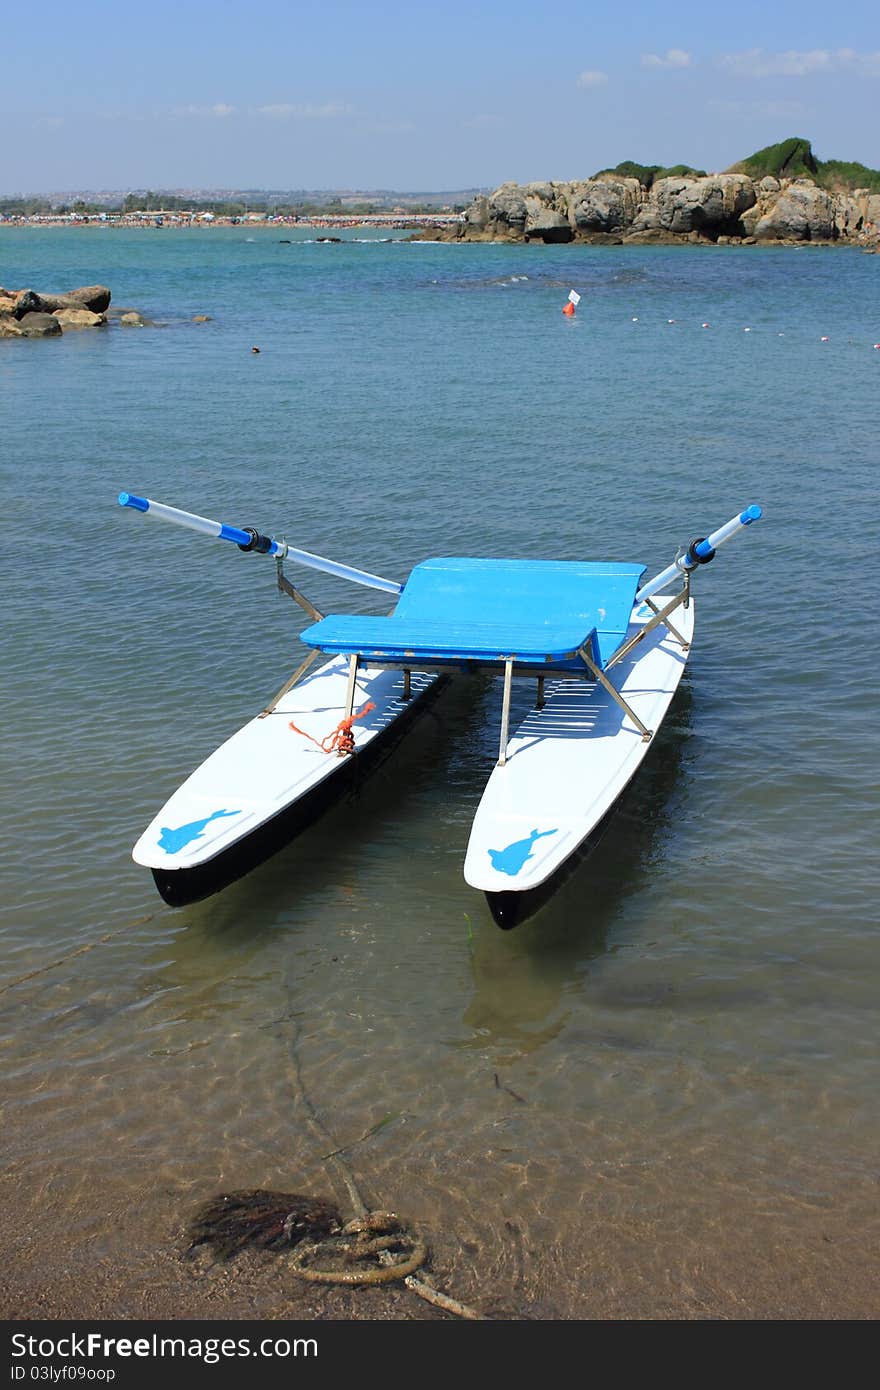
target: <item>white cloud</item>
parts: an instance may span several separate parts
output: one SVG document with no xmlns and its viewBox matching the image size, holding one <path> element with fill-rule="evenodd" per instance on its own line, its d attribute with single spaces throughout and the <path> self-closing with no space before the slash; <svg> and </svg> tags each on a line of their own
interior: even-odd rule
<svg viewBox="0 0 880 1390">
<path fill-rule="evenodd" d="M 342 115 L 351 114 L 353 108 L 345 103 L 328 103 L 322 104 L 300 103 L 277 103 L 263 106 L 257 109 L 259 114 L 275 119 L 303 118 L 308 119 L 331 119 Z"/>
<path fill-rule="evenodd" d="M 653 54 L 643 54 L 641 58 L 642 66 L 654 69 L 681 69 L 691 66 L 691 56 L 689 52 L 679 49 L 669 49 L 664 56 Z"/>
<path fill-rule="evenodd" d="M 37 119 L 35 123 L 36 127 L 48 129 L 57 129 L 61 127 L 65 124 L 65 118 L 60 116 L 44 116 Z"/>
<path fill-rule="evenodd" d="M 847 71 L 866 76 L 880 75 L 880 52 L 860 53 L 851 49 L 839 49 L 789 50 L 781 52 L 769 52 L 758 48 L 723 55 L 720 60 L 721 65 L 737 76 L 757 78 L 772 77 L 802 77 L 820 73 Z"/>
<path fill-rule="evenodd" d="M 224 118 L 234 113 L 236 109 L 234 106 L 224 103 L 218 103 L 211 105 L 190 105 L 176 108 L 174 114 L 178 116 L 207 116 L 217 118 Z"/>
<path fill-rule="evenodd" d="M 608 76 L 605 72 L 598 70 L 585 70 L 580 73 L 577 79 L 577 86 L 584 88 L 591 88 L 603 85 L 608 82 Z"/>
</svg>

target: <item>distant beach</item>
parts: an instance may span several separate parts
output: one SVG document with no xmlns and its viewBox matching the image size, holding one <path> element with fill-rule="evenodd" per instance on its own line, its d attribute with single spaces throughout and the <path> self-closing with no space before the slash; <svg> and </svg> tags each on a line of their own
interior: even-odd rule
<svg viewBox="0 0 880 1390">
<path fill-rule="evenodd" d="M 241 226 L 249 230 L 291 228 L 342 229 L 362 226 L 374 229 L 415 229 L 447 228 L 461 221 L 462 214 L 404 214 L 329 215 L 317 217 L 301 217 L 288 215 L 252 214 L 241 216 L 228 216 L 203 213 L 160 212 L 80 214 L 75 213 L 41 214 L 0 214 L 0 227 L 32 227 L 114 229 L 156 229 L 165 227 L 180 230 L 206 230 L 216 227 Z"/>
</svg>

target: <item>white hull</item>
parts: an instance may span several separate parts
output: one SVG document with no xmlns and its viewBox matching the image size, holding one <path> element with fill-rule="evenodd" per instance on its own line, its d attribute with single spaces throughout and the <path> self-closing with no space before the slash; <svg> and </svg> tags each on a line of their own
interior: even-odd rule
<svg viewBox="0 0 880 1390">
<path fill-rule="evenodd" d="M 464 869 L 468 884 L 489 894 L 523 893 L 545 884 L 588 837 L 615 804 L 652 746 L 599 683 L 548 678 L 544 708 L 532 711 L 510 740 L 505 764 L 494 768 L 474 819 Z M 688 655 L 662 624 L 657 627 L 607 675 L 647 728 L 656 733 L 680 681 Z M 694 624 L 693 600 L 687 609 L 677 608 L 670 619 L 687 643 L 691 643 Z M 628 633 L 630 637 L 653 616 L 645 605 L 636 610 Z"/>
<path fill-rule="evenodd" d="M 333 732 L 344 716 L 348 676 L 348 660 L 338 656 L 304 678 L 280 700 L 271 715 L 254 718 L 206 759 L 172 796 L 137 841 L 132 852 L 137 863 L 166 874 L 198 869 L 230 851 L 315 791 L 336 774 L 350 771 L 350 765 L 433 685 L 437 676 L 413 672 L 410 701 L 403 701 L 403 672 L 366 666 L 359 669 L 354 713 L 372 701 L 376 708 L 352 725 L 355 751 L 351 758 L 324 752 L 306 737 L 290 728 L 291 721 L 319 742 Z"/>
</svg>

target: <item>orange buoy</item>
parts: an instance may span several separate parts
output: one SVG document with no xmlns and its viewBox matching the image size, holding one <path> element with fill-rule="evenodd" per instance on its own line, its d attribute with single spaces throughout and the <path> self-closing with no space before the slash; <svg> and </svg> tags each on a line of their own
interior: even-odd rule
<svg viewBox="0 0 880 1390">
<path fill-rule="evenodd" d="M 562 313 L 567 316 L 575 316 L 575 307 L 573 303 L 569 301 L 563 306 Z"/>
</svg>

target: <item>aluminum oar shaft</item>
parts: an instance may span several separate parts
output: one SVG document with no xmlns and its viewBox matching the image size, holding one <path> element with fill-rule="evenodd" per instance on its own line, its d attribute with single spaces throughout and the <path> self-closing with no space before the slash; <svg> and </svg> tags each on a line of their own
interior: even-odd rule
<svg viewBox="0 0 880 1390">
<path fill-rule="evenodd" d="M 118 499 L 119 504 L 195 531 L 201 534 L 231 542 L 246 550 L 283 557 L 307 567 L 396 595 L 401 594 L 403 586 L 397 582 L 285 544 L 263 535 L 251 528 L 240 528 L 125 492 L 121 492 Z"/>
</svg>

